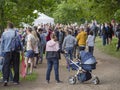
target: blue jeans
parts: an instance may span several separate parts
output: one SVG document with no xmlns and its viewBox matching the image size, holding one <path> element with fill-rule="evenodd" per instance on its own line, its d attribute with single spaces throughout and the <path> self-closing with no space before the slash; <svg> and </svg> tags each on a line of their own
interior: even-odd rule
<svg viewBox="0 0 120 90">
<path fill-rule="evenodd" d="M 50 78 L 50 74 L 52 70 L 53 65 L 54 66 L 55 80 L 58 81 L 59 81 L 59 60 L 55 58 L 51 59 L 47 59 L 47 67 L 46 80 L 48 80 L 49 82 Z"/>
<path fill-rule="evenodd" d="M 103 38 L 103 45 L 106 45 L 106 35 L 103 35 L 102 40 Z"/>
<path fill-rule="evenodd" d="M 66 55 L 68 58 L 69 56 L 72 61 L 73 59 L 73 49 L 75 48 L 71 47 L 69 47 L 65 48 L 65 49 L 67 53 Z"/>
<path fill-rule="evenodd" d="M 44 52 L 45 44 L 41 44 L 43 45 L 40 45 L 40 53 L 41 63 L 43 60 L 43 56 Z"/>
<path fill-rule="evenodd" d="M 92 53 L 93 56 L 94 46 L 89 46 L 88 49 L 89 47 L 89 52 Z"/>
</svg>

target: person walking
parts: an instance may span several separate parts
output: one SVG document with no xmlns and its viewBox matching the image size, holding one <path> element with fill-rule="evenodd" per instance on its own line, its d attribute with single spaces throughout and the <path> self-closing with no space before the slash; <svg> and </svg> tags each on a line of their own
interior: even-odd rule
<svg viewBox="0 0 120 90">
<path fill-rule="evenodd" d="M 34 63 L 33 67 L 36 68 L 37 68 L 37 63 L 39 52 L 39 48 L 38 50 L 39 46 L 39 42 L 40 44 L 39 39 L 37 35 L 37 33 L 34 29 L 31 34 L 33 35 L 35 39 L 34 48 Z"/>
<path fill-rule="evenodd" d="M 46 44 L 46 37 L 44 33 L 43 34 L 43 30 L 44 29 L 40 28 L 38 30 L 41 40 L 40 45 L 40 63 L 44 62 L 43 61 L 43 57 Z"/>
<path fill-rule="evenodd" d="M 26 54 L 25 55 L 26 59 L 25 57 L 26 69 L 25 70 L 26 74 L 32 74 L 33 70 L 34 58 L 34 53 L 35 55 L 34 51 L 35 47 L 34 46 L 36 45 L 33 45 L 37 42 L 35 42 L 35 38 L 32 34 L 32 30 L 29 26 L 26 31 L 27 35 L 26 44 L 27 42 L 26 47 Z M 28 64 L 30 60 L 30 70 L 28 73 Z"/>
<path fill-rule="evenodd" d="M 47 83 L 51 82 L 50 81 L 50 74 L 52 70 L 53 65 L 54 67 L 55 77 L 55 81 L 56 79 L 57 83 L 60 83 L 61 82 L 59 78 L 59 59 L 58 52 L 60 48 L 59 47 L 59 43 L 57 42 L 57 38 L 53 32 L 51 35 L 51 40 L 48 41 L 46 45 L 46 52 L 47 66 L 46 79 Z"/>
<path fill-rule="evenodd" d="M 76 41 L 75 37 L 71 35 L 72 33 L 71 29 L 70 31 L 69 29 L 67 32 L 67 35 L 64 40 L 62 46 L 62 50 L 68 52 L 66 53 L 68 57 L 69 56 L 72 61 L 73 59 L 73 51 L 75 44 L 76 46 Z"/>
<path fill-rule="evenodd" d="M 93 34 L 93 31 L 90 31 L 87 39 L 86 42 L 88 46 L 88 50 L 91 54 L 92 53 L 93 56 L 94 46 L 94 38 L 95 38 Z"/>
<path fill-rule="evenodd" d="M 78 43 L 79 49 L 79 51 L 84 50 L 85 50 L 86 45 L 87 33 L 83 30 L 85 29 L 81 28 L 79 33 L 76 38 Z"/>
<path fill-rule="evenodd" d="M 3 72 L 3 78 L 4 84 L 2 85 L 7 86 L 8 84 L 10 72 L 11 62 L 13 65 L 13 72 L 14 70 L 13 83 L 15 84 L 19 84 L 19 70 L 20 56 L 20 52 L 18 51 L 13 50 L 15 51 L 13 51 L 11 47 L 13 47 L 11 45 L 13 38 L 18 37 L 18 35 L 15 30 L 14 27 L 13 23 L 9 22 L 8 22 L 7 26 L 7 30 L 3 32 L 1 39 L 1 52 L 4 53 L 4 57 L 5 61 L 4 59 Z M 20 42 L 20 38 L 17 38 L 19 42 Z M 16 36 L 15 34 L 16 32 Z M 21 46 L 22 48 L 22 45 Z"/>
</svg>

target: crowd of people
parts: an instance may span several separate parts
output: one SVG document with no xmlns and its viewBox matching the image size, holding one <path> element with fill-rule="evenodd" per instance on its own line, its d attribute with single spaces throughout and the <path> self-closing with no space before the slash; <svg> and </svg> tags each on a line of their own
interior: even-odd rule
<svg viewBox="0 0 120 90">
<path fill-rule="evenodd" d="M 94 47 L 96 36 L 100 36 L 98 37 L 102 38 L 102 42 L 103 46 L 107 45 L 112 43 L 112 37 L 115 36 L 118 38 L 118 43 L 116 51 L 117 50 L 118 52 L 120 45 L 120 24 L 113 24 L 111 23 L 97 24 L 95 21 L 89 24 L 87 23 L 79 25 L 72 24 L 70 25 L 65 25 L 59 24 L 53 25 L 47 24 L 43 25 L 43 24 L 36 26 L 24 28 L 25 29 L 20 28 L 19 30 L 14 27 L 13 23 L 9 22 L 8 21 L 7 27 L 3 33 L 1 37 L 1 43 L 0 54 L 2 58 L 3 56 L 4 61 L 2 69 L 1 69 L 3 77 L 3 82 L 4 86 L 7 86 L 9 81 L 11 81 L 15 84 L 18 85 L 20 80 L 19 81 L 20 73 L 20 55 L 24 55 L 25 59 L 25 66 L 26 64 L 25 71 L 25 75 L 29 75 L 33 73 L 34 69 L 38 67 L 37 66 L 39 63 L 42 64 L 44 59 L 44 54 L 46 53 L 47 64 L 46 79 L 47 83 L 51 82 L 50 81 L 50 75 L 52 68 L 53 65 L 54 67 L 55 75 L 55 79 L 57 82 L 58 83 L 62 82 L 59 77 L 59 59 L 61 59 L 61 53 L 66 52 L 65 54 L 70 57 L 71 60 L 73 60 L 78 57 L 78 52 L 79 52 L 86 49 L 87 46 L 88 48 L 88 52 L 94 54 Z M 15 36 L 15 32 L 17 32 L 17 36 L 20 38 L 18 38 L 21 43 L 21 50 L 17 51 L 12 51 L 11 48 L 11 44 L 12 40 Z M 13 67 L 13 73 L 12 70 L 11 70 Z"/>
</svg>

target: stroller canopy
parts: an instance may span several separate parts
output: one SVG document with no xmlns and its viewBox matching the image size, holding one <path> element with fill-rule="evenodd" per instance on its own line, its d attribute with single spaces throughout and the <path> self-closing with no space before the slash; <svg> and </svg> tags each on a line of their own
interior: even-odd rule
<svg viewBox="0 0 120 90">
<path fill-rule="evenodd" d="M 83 64 L 92 64 L 96 63 L 96 60 L 94 56 L 89 52 L 84 51 L 80 51 L 80 56 L 82 65 Z"/>
</svg>

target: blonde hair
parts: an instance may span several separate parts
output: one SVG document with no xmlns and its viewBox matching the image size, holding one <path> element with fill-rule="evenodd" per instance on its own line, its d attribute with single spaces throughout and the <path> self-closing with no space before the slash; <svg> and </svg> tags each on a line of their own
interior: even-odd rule
<svg viewBox="0 0 120 90">
<path fill-rule="evenodd" d="M 35 30 L 33 30 L 31 34 L 32 34 L 38 42 L 39 39 Z"/>
</svg>

